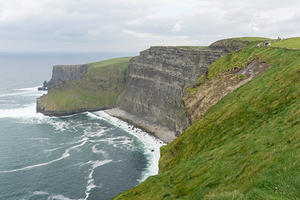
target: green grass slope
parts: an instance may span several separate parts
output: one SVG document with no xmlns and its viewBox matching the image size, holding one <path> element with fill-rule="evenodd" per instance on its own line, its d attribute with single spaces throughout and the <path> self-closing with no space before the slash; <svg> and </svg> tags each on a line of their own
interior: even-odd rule
<svg viewBox="0 0 300 200">
<path fill-rule="evenodd" d="M 272 40 L 273 39 L 262 37 L 242 37 L 238 38 L 233 38 L 234 40 L 238 40 L 250 42 L 264 41 L 268 40 Z"/>
<path fill-rule="evenodd" d="M 127 58 L 119 58 L 107 60 L 95 63 L 91 63 L 87 73 L 82 79 L 74 81 L 68 81 L 51 89 L 46 96 L 42 99 L 42 106 L 46 108 L 46 110 L 50 111 L 71 112 L 82 109 L 86 109 L 89 110 L 114 106 L 119 95 L 123 90 L 125 84 L 127 73 L 128 65 L 130 58 L 126 57 Z"/>
<path fill-rule="evenodd" d="M 137 199 L 141 200 L 164 199 L 239 199 L 300 199 L 300 51 L 276 48 L 257 47 L 257 42 L 237 52 L 232 53 L 216 61 L 210 68 L 208 79 L 216 78 L 218 74 L 228 70 L 232 70 L 236 67 L 241 68 L 255 58 L 270 65 L 268 70 L 226 96 L 215 105 L 210 108 L 201 119 L 196 122 L 174 141 L 161 149 L 160 172 L 157 176 L 150 177 L 138 186 L 119 195 L 114 199 Z"/>
<path fill-rule="evenodd" d="M 278 40 L 274 42 L 272 42 L 272 47 L 279 47 L 283 48 L 296 49 L 300 49 L 300 37 L 296 37 L 294 38 L 290 38 L 282 40 Z"/>
</svg>

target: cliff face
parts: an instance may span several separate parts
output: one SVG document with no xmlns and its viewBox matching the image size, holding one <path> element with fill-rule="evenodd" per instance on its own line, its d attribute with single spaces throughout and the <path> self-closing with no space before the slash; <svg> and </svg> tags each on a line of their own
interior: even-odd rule
<svg viewBox="0 0 300 200">
<path fill-rule="evenodd" d="M 89 65 L 88 64 L 85 64 L 81 65 L 57 65 L 53 67 L 52 73 L 52 77 L 50 81 L 49 81 L 47 85 L 48 89 L 50 89 L 54 86 L 64 82 L 64 81 L 77 80 L 81 79 L 84 75 L 85 74 L 87 73 Z"/>
<path fill-rule="evenodd" d="M 107 112 L 112 115 L 120 118 L 146 130 L 167 142 L 174 140 L 190 123 L 187 111 L 182 99 L 186 94 L 188 88 L 192 86 L 197 79 L 208 72 L 208 66 L 212 64 L 216 59 L 245 46 L 244 42 L 227 40 L 224 40 L 213 43 L 210 47 L 153 47 L 141 52 L 139 56 L 132 58 L 128 64 L 129 58 L 121 58 L 101 62 L 82 65 L 75 65 L 53 66 L 52 78 L 48 84 L 49 91 L 47 95 L 37 100 L 37 111 L 49 115 L 66 115 L 84 111 L 108 108 L 116 108 Z"/>
<path fill-rule="evenodd" d="M 245 200 L 256 199 L 300 199 L 299 181 L 300 177 L 299 171 L 300 167 L 300 94 L 300 55 L 298 50 L 268 47 L 259 47 L 256 42 L 237 52 L 229 54 L 218 60 L 209 66 L 206 78 L 199 78 L 195 86 L 187 91 L 192 95 L 187 103 L 192 106 L 190 112 L 197 111 L 200 115 L 204 106 L 193 104 L 200 101 L 210 104 L 209 99 L 213 100 L 223 98 L 217 103 L 208 109 L 200 119 L 195 121 L 184 133 L 173 142 L 161 148 L 161 155 L 159 163 L 159 174 L 149 178 L 138 186 L 121 194 L 113 200 L 120 200 L 161 199 L 165 200 L 184 199 L 241 199 Z M 253 77 L 255 78 L 222 98 L 224 92 L 228 91 Z M 213 94 L 218 96 L 206 97 Z"/>
<path fill-rule="evenodd" d="M 129 68 L 128 84 L 118 101 L 118 106 L 124 111 L 130 114 L 136 116 L 131 120 L 136 122 L 140 120 L 156 126 L 156 130 L 148 130 L 161 138 L 164 133 L 160 133 L 160 130 L 165 130 L 174 134 L 164 140 L 171 140 L 178 136 L 188 124 L 185 108 L 182 102 L 182 98 L 185 94 L 188 87 L 192 85 L 196 79 L 207 72 L 207 67 L 218 58 L 228 53 L 220 48 L 207 48 L 193 49 L 174 47 L 152 47 L 140 53 L 140 56 L 134 58 L 130 61 Z M 126 119 L 126 115 L 122 115 L 122 119 Z"/>
<path fill-rule="evenodd" d="M 47 94 L 37 99 L 36 111 L 51 116 L 60 116 L 73 114 L 86 111 L 93 111 L 106 109 L 115 107 L 117 98 L 123 90 L 126 82 L 128 63 L 130 58 L 117 58 L 84 65 L 62 66 L 54 66 L 53 71 L 52 78 L 49 82 L 51 86 L 50 87 Z"/>
<path fill-rule="evenodd" d="M 225 40 L 220 40 L 213 43 L 209 46 L 211 50 L 212 49 L 215 49 L 222 50 L 228 53 L 235 51 L 237 51 L 241 49 L 242 48 L 247 46 L 247 42 L 246 41 L 231 39 L 223 39 Z"/>
</svg>

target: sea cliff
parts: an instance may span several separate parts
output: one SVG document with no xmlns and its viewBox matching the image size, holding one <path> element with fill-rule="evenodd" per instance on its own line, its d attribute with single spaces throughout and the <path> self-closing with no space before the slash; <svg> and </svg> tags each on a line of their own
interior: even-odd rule
<svg viewBox="0 0 300 200">
<path fill-rule="evenodd" d="M 84 64 L 80 65 L 59 65 L 53 66 L 52 74 L 52 78 L 51 79 L 47 84 L 48 90 L 49 90 L 56 85 L 60 84 L 66 81 L 70 81 L 77 80 L 81 79 L 88 71 L 89 65 L 87 64 Z"/>
<path fill-rule="evenodd" d="M 208 66 L 212 64 L 215 60 L 231 52 L 237 51 L 247 45 L 241 41 L 226 41 L 220 40 L 207 47 L 195 47 L 179 46 L 167 47 L 159 46 L 150 48 L 141 52 L 139 56 L 132 58 L 125 63 L 121 63 L 123 68 L 126 72 L 115 76 L 111 73 L 107 72 L 117 66 L 109 61 L 103 61 L 107 66 L 98 68 L 102 74 L 96 77 L 95 73 L 91 71 L 91 64 L 68 66 L 54 66 L 51 80 L 48 83 L 49 93 L 37 100 L 37 111 L 47 115 L 56 116 L 66 115 L 86 111 L 100 110 L 110 108 L 115 108 L 107 111 L 110 115 L 118 117 L 148 131 L 166 142 L 170 142 L 180 135 L 184 129 L 188 127 L 190 123 L 187 110 L 182 99 L 187 93 L 187 89 L 192 86 L 197 79 L 208 72 Z M 113 99 L 107 100 L 108 96 L 109 91 L 114 93 Z M 94 92 L 89 94 L 83 94 L 87 91 Z M 96 100 L 93 102 L 89 101 L 92 99 Z M 103 96 L 107 97 L 103 101 Z M 96 96 L 102 97 L 97 99 Z M 68 95 L 71 91 L 72 95 Z"/>
<path fill-rule="evenodd" d="M 161 158 L 159 164 L 159 174 L 149 178 L 141 184 L 119 195 L 114 199 L 254 199 L 299 199 L 300 139 L 300 107 L 299 100 L 300 82 L 299 77 L 300 70 L 299 65 L 300 61 L 299 46 L 290 44 L 290 40 L 272 40 L 272 45 L 277 47 L 264 46 L 264 41 L 268 38 L 236 38 L 218 41 L 207 47 L 153 47 L 144 51 L 138 56 L 123 64 L 124 69 L 118 79 L 121 87 L 107 87 L 109 91 L 116 91 L 113 101 L 108 101 L 113 109 L 106 111 L 111 114 L 119 117 L 151 132 L 165 141 L 171 143 L 161 148 Z M 66 81 L 52 88 L 44 98 L 52 101 L 60 94 L 56 104 L 65 103 L 57 112 L 66 107 L 74 97 L 85 100 L 85 96 L 80 92 L 97 83 L 99 88 L 104 88 L 105 83 L 110 83 L 111 77 L 107 81 L 97 82 L 95 78 L 88 78 L 93 73 L 99 78 L 103 72 L 111 70 L 111 65 L 106 65 L 105 71 L 98 74 L 91 72 L 89 67 L 87 74 L 78 80 Z M 92 97 L 106 95 L 100 89 L 86 95 Z M 82 101 L 73 107 L 75 112 L 82 105 L 91 105 L 90 101 Z M 52 107 L 44 100 L 43 103 L 48 109 Z M 74 90 L 73 96 L 68 96 L 69 92 Z M 76 82 L 84 80 L 83 85 Z M 95 102 L 104 102 L 96 98 Z M 97 108 L 105 108 L 99 104 Z M 109 73 L 104 77 L 110 77 Z"/>
<path fill-rule="evenodd" d="M 90 64 L 71 66 L 54 66 L 52 77 L 48 84 L 48 94 L 45 95 L 37 99 L 37 105 L 36 110 L 46 115 L 53 116 L 61 116 L 73 114 L 86 111 L 91 111 L 102 110 L 115 107 L 117 98 L 123 90 L 126 84 L 127 68 L 130 58 L 117 58 Z"/>
<path fill-rule="evenodd" d="M 221 49 L 211 49 L 207 47 L 192 48 L 182 47 L 151 47 L 151 48 L 141 52 L 139 56 L 131 59 L 128 69 L 128 81 L 124 91 L 120 96 L 117 103 L 120 110 L 116 112 L 112 111 L 108 113 L 126 120 L 133 121 L 134 123 L 144 127 L 155 135 L 168 142 L 174 139 L 187 127 L 188 123 L 185 110 L 182 99 L 188 89 L 194 82 L 198 78 L 207 72 L 208 66 L 218 58 L 227 54 Z"/>
<path fill-rule="evenodd" d="M 218 59 L 210 65 L 206 74 L 199 77 L 188 91 L 184 98 L 191 125 L 182 134 L 169 144 L 161 148 L 161 156 L 159 164 L 159 174 L 149 178 L 138 186 L 118 195 L 115 200 L 127 200 L 152 199 L 159 200 L 188 199 L 200 199 L 209 200 L 232 199 L 248 200 L 253 199 L 300 199 L 299 181 L 300 177 L 300 130 L 300 93 L 300 49 L 293 49 L 265 47 L 259 43 L 265 38 L 241 38 L 250 42 L 248 46 Z M 271 43 L 283 47 L 286 42 L 278 40 Z"/>
</svg>

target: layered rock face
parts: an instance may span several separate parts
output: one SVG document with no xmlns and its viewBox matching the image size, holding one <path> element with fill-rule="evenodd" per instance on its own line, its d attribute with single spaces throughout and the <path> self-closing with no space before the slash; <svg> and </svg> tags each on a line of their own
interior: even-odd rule
<svg viewBox="0 0 300 200">
<path fill-rule="evenodd" d="M 64 82 L 65 81 L 74 80 L 78 80 L 82 78 L 84 74 L 86 74 L 88 70 L 89 65 L 88 64 L 85 64 L 81 65 L 58 65 L 54 66 L 52 72 L 52 76 L 51 80 L 47 83 L 48 90 L 52 88 L 54 86 Z"/>
<path fill-rule="evenodd" d="M 128 120 L 135 121 L 139 126 L 138 121 L 142 121 L 141 126 L 145 127 L 145 123 L 148 123 L 155 127 L 155 130 L 147 130 L 162 138 L 165 133 L 161 133 L 162 130 L 173 134 L 163 140 L 168 142 L 172 140 L 181 133 L 183 129 L 187 127 L 188 121 L 182 99 L 185 94 L 187 89 L 194 83 L 194 81 L 207 72 L 207 67 L 218 58 L 228 53 L 222 49 L 216 48 L 213 49 L 209 48 L 193 49 L 174 47 L 152 47 L 140 53 L 140 56 L 134 58 L 130 61 L 129 70 L 128 84 L 123 93 L 118 99 L 119 108 L 129 114 Z M 127 119 L 125 114 L 118 116 Z"/>
<path fill-rule="evenodd" d="M 233 51 L 237 51 L 244 47 L 248 46 L 247 45 L 245 41 L 234 40 L 230 39 L 223 39 L 225 40 L 220 40 L 213 43 L 208 47 L 211 49 L 213 49 L 222 50 L 228 53 L 232 52 Z"/>
<path fill-rule="evenodd" d="M 48 91 L 47 95 L 38 98 L 36 109 L 39 112 L 49 116 L 63 116 L 88 111 L 102 110 L 115 107 L 116 105 L 116 100 L 123 90 L 126 84 L 127 71 L 130 58 L 128 56 L 123 58 L 116 58 L 88 64 L 84 65 L 66 66 L 54 66 L 51 82 L 53 85 Z"/>
</svg>

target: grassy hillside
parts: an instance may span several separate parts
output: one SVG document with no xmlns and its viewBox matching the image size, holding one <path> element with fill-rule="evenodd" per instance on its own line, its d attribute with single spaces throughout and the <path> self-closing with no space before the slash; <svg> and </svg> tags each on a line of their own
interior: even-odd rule
<svg viewBox="0 0 300 200">
<path fill-rule="evenodd" d="M 238 40 L 252 42 L 262 41 L 271 40 L 270 38 L 260 37 L 241 37 L 239 38 L 233 38 L 234 40 Z"/>
<path fill-rule="evenodd" d="M 47 110 L 54 111 L 63 111 L 67 112 L 74 111 L 80 109 L 94 109 L 106 107 L 111 107 L 115 105 L 116 99 L 122 91 L 125 84 L 125 78 L 127 75 L 127 71 L 128 65 L 130 58 L 120 58 L 107 60 L 95 63 L 91 63 L 87 73 L 82 79 L 74 81 L 69 81 L 63 84 L 57 86 L 51 89 L 43 100 L 42 104 Z"/>
<path fill-rule="evenodd" d="M 269 63 L 269 69 L 225 97 L 215 105 L 210 108 L 201 119 L 197 121 L 173 142 L 161 149 L 160 171 L 159 175 L 151 177 L 135 188 L 121 194 L 116 199 L 229 199 L 300 199 L 300 51 L 277 48 L 258 47 L 256 42 L 238 52 L 232 53 L 218 60 L 210 66 L 208 76 L 197 81 L 202 81 L 217 78 L 220 73 L 243 67 L 254 59 Z"/>
<path fill-rule="evenodd" d="M 285 48 L 296 49 L 300 49 L 300 37 L 296 37 L 294 38 L 290 38 L 282 40 L 276 41 L 277 42 L 272 42 L 272 47 L 280 47 Z"/>
</svg>

